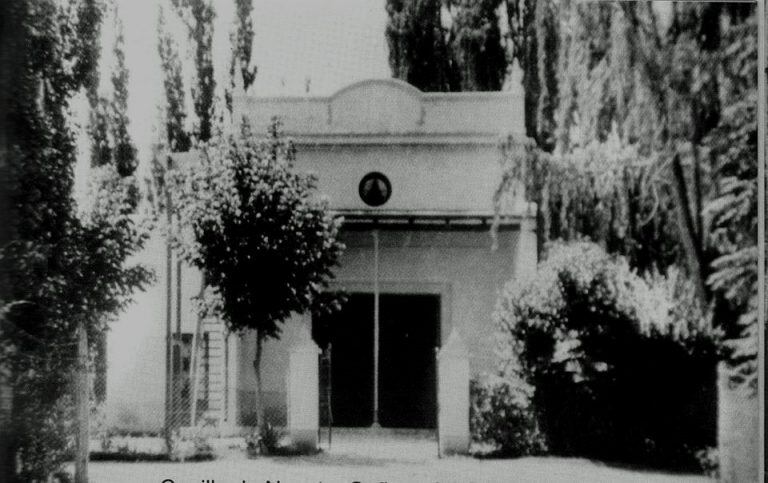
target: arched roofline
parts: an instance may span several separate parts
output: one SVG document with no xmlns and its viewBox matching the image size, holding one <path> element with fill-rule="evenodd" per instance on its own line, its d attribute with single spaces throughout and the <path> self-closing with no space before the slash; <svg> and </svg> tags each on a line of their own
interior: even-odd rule
<svg viewBox="0 0 768 483">
<path fill-rule="evenodd" d="M 338 90 L 329 96 L 328 99 L 333 100 L 342 96 L 346 93 L 362 87 L 371 86 L 386 86 L 398 89 L 418 99 L 422 97 L 423 92 L 414 86 L 402 80 L 393 78 L 372 78 L 352 83 Z"/>
</svg>

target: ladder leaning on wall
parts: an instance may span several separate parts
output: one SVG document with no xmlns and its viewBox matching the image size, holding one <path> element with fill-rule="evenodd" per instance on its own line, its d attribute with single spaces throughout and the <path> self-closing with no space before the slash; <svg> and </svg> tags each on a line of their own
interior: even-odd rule
<svg viewBox="0 0 768 483">
<path fill-rule="evenodd" d="M 227 378 L 228 350 L 227 338 L 222 322 L 215 319 L 203 319 L 199 317 L 192 344 L 191 371 L 192 388 L 191 395 L 191 426 L 211 426 L 218 427 L 226 420 L 227 400 L 227 387 L 229 382 Z"/>
</svg>

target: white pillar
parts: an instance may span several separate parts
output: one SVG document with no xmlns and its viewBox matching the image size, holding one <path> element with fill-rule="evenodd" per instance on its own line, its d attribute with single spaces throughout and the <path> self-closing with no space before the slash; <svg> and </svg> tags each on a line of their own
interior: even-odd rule
<svg viewBox="0 0 768 483">
<path fill-rule="evenodd" d="M 719 481 L 726 483 L 736 482 L 759 481 L 759 461 L 762 456 L 759 441 L 759 398 L 748 390 L 743 388 L 733 387 L 728 383 L 731 372 L 722 361 L 718 366 L 718 431 Z"/>
<path fill-rule="evenodd" d="M 226 425 L 228 434 L 236 434 L 240 420 L 239 393 L 240 380 L 239 368 L 241 361 L 241 347 L 242 341 L 239 335 L 231 332 L 225 342 L 228 347 L 228 360 L 225 368 L 227 381 L 226 394 Z"/>
<path fill-rule="evenodd" d="M 317 448 L 318 442 L 319 414 L 319 372 L 318 355 L 320 350 L 311 338 L 308 327 L 303 326 L 297 342 L 290 349 L 288 370 L 287 419 L 288 432 L 293 444 L 304 448 L 313 449 Z"/>
<path fill-rule="evenodd" d="M 469 416 L 469 383 L 470 373 L 468 351 L 462 339 L 454 327 L 446 343 L 438 352 L 438 428 L 439 446 L 441 455 L 468 453 L 470 441 Z"/>
<path fill-rule="evenodd" d="M 535 217 L 525 215 L 521 221 L 519 231 L 514 257 L 515 270 L 514 277 L 519 280 L 532 276 L 536 272 L 537 260 L 537 254 L 536 225 Z"/>
</svg>

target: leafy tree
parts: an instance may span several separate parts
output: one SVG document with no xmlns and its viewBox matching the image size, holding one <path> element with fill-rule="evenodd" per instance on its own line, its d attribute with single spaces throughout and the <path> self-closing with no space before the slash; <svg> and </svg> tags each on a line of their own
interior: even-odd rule
<svg viewBox="0 0 768 483">
<path fill-rule="evenodd" d="M 209 0 L 172 0 L 173 5 L 188 31 L 189 38 L 193 44 L 196 81 L 192 88 L 192 97 L 197 120 L 195 135 L 196 140 L 200 142 L 206 142 L 211 138 L 213 126 L 213 116 L 215 85 L 212 48 L 213 38 L 213 21 L 215 17 L 215 11 Z"/>
<path fill-rule="evenodd" d="M 501 0 L 459 0 L 451 3 L 449 10 L 453 12 L 451 30 L 450 44 L 457 69 L 460 73 L 460 91 L 497 91 L 501 90 L 507 71 L 507 61 L 497 11 Z"/>
<path fill-rule="evenodd" d="M 393 77 L 401 79 L 425 91 L 480 91 L 501 90 L 508 67 L 497 11 L 501 0 L 485 0 L 478 2 L 466 0 L 388 0 L 387 5 L 388 20 L 386 36 L 389 47 L 389 59 Z"/>
<path fill-rule="evenodd" d="M 92 349 L 110 319 L 126 305 L 133 290 L 144 285 L 151 276 L 142 266 L 125 266 L 125 260 L 142 246 L 146 233 L 135 220 L 132 180 L 119 176 L 114 164 L 94 169 L 92 183 L 94 190 L 91 207 L 76 207 L 72 195 L 76 151 L 73 130 L 68 117 L 69 101 L 80 89 L 93 90 L 98 63 L 99 29 L 104 10 L 100 1 L 62 2 L 38 0 L 1 3 L 0 17 L 9 30 L 2 29 L 4 58 L 13 68 L 3 76 L 3 165 L 7 168 L 8 208 L 7 237 L 0 253 L 3 267 L 2 322 L 0 329 L 0 364 L 6 372 L 13 396 L 3 481 L 42 481 L 62 466 L 71 443 L 72 401 L 68 381 L 76 365 L 75 336 L 79 327 L 86 329 Z"/>
<path fill-rule="evenodd" d="M 254 367 L 257 385 L 256 411 L 259 425 L 265 424 L 260 367 L 263 341 L 280 336 L 280 325 L 291 313 L 318 312 L 317 305 L 328 301 L 321 295 L 332 275 L 332 269 L 337 263 L 343 246 L 337 239 L 340 221 L 331 215 L 326 201 L 316 199 L 316 178 L 294 171 L 295 151 L 291 143 L 283 139 L 279 132 L 279 124 L 275 121 L 271 126 L 267 141 L 256 140 L 246 124 L 239 134 L 217 139 L 202 148 L 199 165 L 184 167 L 176 174 L 173 205 L 184 222 L 179 241 L 182 255 L 202 272 L 208 285 L 217 293 L 221 316 L 229 329 L 235 332 L 255 330 L 257 343 Z"/>
<path fill-rule="evenodd" d="M 713 306 L 713 319 L 731 333 L 741 312 L 750 305 L 734 300 L 735 292 L 725 290 L 724 277 L 713 275 L 735 260 L 712 263 L 718 257 L 749 245 L 747 240 L 755 240 L 744 218 L 727 216 L 728 222 L 711 216 L 717 211 L 707 205 L 725 206 L 722 196 L 733 200 L 734 193 L 722 194 L 726 180 L 746 206 L 756 206 L 749 183 L 749 162 L 754 163 L 754 145 L 747 144 L 756 127 L 737 102 L 749 94 L 749 77 L 754 71 L 756 59 L 746 38 L 755 35 L 749 26 L 755 12 L 750 7 L 715 4 L 673 4 L 670 27 L 661 26 L 652 3 L 592 4 L 561 2 L 556 13 L 562 29 L 558 36 L 560 65 L 554 151 L 548 152 L 537 142 L 523 156 L 509 148 L 505 154 L 514 159 L 500 191 L 509 189 L 515 179 L 523 178 L 528 195 L 543 212 L 543 240 L 587 236 L 604 244 L 610 251 L 629 255 L 632 265 L 644 271 L 682 264 L 696 286 L 700 303 Z M 745 142 L 743 153 L 718 156 L 718 143 L 730 136 Z M 742 243 L 731 245 L 719 243 L 724 228 L 717 223 L 740 227 Z M 737 45 L 748 49 L 738 71 L 729 66 L 728 54 Z M 741 252 L 741 268 L 746 268 L 745 252 Z M 747 270 L 741 280 L 749 280 L 753 271 Z M 742 163 L 735 176 L 734 163 Z M 740 161 L 724 161 L 735 155 Z M 738 190 L 732 179 L 740 180 Z"/>
<path fill-rule="evenodd" d="M 186 119 L 185 94 L 182 73 L 182 65 L 179 57 L 177 44 L 170 33 L 166 30 L 164 13 L 161 8 L 158 20 L 158 51 L 161 61 L 165 99 L 164 109 L 165 129 L 167 148 L 172 152 L 187 152 L 191 146 L 191 140 L 186 128 Z"/>
<path fill-rule="evenodd" d="M 91 166 L 95 168 L 114 166 L 116 170 L 116 175 L 125 179 L 130 203 L 135 207 L 138 203 L 139 193 L 138 185 L 132 177 L 137 167 L 137 151 L 128 132 L 127 102 L 128 98 L 128 71 L 125 65 L 123 27 L 118 8 L 114 4 L 112 11 L 116 35 L 113 46 L 113 54 L 115 61 L 115 67 L 111 74 L 112 100 L 98 95 L 98 79 L 85 87 L 90 107 L 90 123 L 87 129 L 91 139 Z M 97 401 L 102 402 L 106 394 L 106 333 L 102 333 L 97 342 L 97 352 L 95 358 L 95 374 L 94 389 Z"/>
<path fill-rule="evenodd" d="M 533 0 L 504 0 L 504 6 L 508 31 L 507 35 L 509 39 L 509 57 L 517 63 L 522 72 L 522 83 L 524 94 L 524 118 L 526 129 L 526 136 L 538 144 L 543 145 L 538 133 L 541 129 L 539 107 L 541 92 L 541 80 L 539 70 L 539 59 L 542 55 L 557 53 L 557 49 L 551 49 L 547 52 L 539 49 L 539 36 L 543 29 L 541 28 L 542 8 L 537 9 L 537 5 L 549 4 L 551 2 L 537 2 Z"/>
<path fill-rule="evenodd" d="M 192 147 L 192 137 L 187 130 L 186 122 L 187 118 L 185 92 L 182 74 L 182 65 L 178 52 L 178 48 L 172 36 L 166 29 L 164 12 L 161 5 L 158 18 L 158 49 L 163 73 L 165 101 L 162 110 L 165 121 L 165 137 L 156 148 L 156 155 L 153 159 L 153 172 L 157 195 L 155 205 L 158 210 L 164 211 L 166 216 L 165 222 L 168 233 L 174 228 L 172 212 L 170 187 L 167 182 L 168 173 L 172 166 L 172 159 L 169 153 L 186 152 Z M 172 337 L 171 333 L 173 289 L 171 283 L 173 271 L 173 251 L 169 238 L 166 245 L 166 382 L 164 434 L 167 452 L 172 452 L 172 431 L 179 422 L 178 414 L 180 389 L 171 369 Z M 181 278 L 181 259 L 176 262 L 177 281 Z M 177 289 L 177 300 L 182 296 Z"/>
<path fill-rule="evenodd" d="M 756 391 L 757 387 L 758 323 L 757 316 L 758 251 L 757 238 L 758 211 L 757 206 L 758 176 L 757 159 L 757 53 L 756 18 L 750 17 L 748 21 L 724 32 L 723 40 L 728 47 L 723 54 L 722 104 L 728 107 L 722 111 L 718 124 L 709 134 L 705 141 L 712 151 L 714 173 L 717 177 L 716 195 L 704 205 L 704 216 L 712 220 L 712 243 L 717 253 L 707 282 L 713 290 L 722 295 L 735 313 L 740 314 L 735 324 L 726 328 L 731 338 L 727 346 L 733 351 L 730 355 L 735 367 L 735 379 Z"/>
<path fill-rule="evenodd" d="M 90 107 L 90 124 L 88 129 L 91 140 L 91 165 L 95 167 L 113 164 L 117 169 L 119 175 L 125 177 L 133 175 L 137 166 L 137 151 L 131 139 L 128 129 L 129 122 L 127 111 L 129 74 L 125 64 L 123 25 L 119 15 L 119 11 L 115 5 L 113 9 L 115 31 L 116 33 L 112 50 L 115 61 L 115 67 L 111 74 L 112 100 L 98 95 L 98 79 L 86 87 L 86 94 L 88 98 Z"/>
<path fill-rule="evenodd" d="M 609 255 L 595 243 L 581 241 L 550 244 L 547 258 L 524 284 L 515 279 L 503 290 L 495 316 L 498 325 L 500 368 L 503 379 L 511 385 L 504 393 L 479 394 L 481 403 L 500 403 L 520 425 L 519 429 L 489 418 L 480 422 L 485 437 L 514 451 L 535 433 L 526 435 L 521 429 L 532 426 L 528 419 L 532 412 L 550 454 L 578 456 L 690 470 L 698 469 L 695 453 L 716 443 L 717 398 L 714 366 L 717 356 L 715 335 L 705 320 L 694 286 L 677 270 L 670 270 L 666 275 L 652 274 L 641 277 L 622 256 Z M 517 432 L 522 439 L 514 442 L 508 439 Z M 658 404 L 659 393 L 664 395 L 664 404 Z"/>
<path fill-rule="evenodd" d="M 389 47 L 389 63 L 394 77 L 401 79 L 424 91 L 444 92 L 458 90 L 459 85 L 458 74 L 451 58 L 447 38 L 447 33 L 441 22 L 441 0 L 387 0 L 386 9 L 388 16 L 388 22 L 386 28 L 386 36 Z"/>
<path fill-rule="evenodd" d="M 112 73 L 111 78 L 113 90 L 113 98 L 112 102 L 113 116 L 111 126 L 114 145 L 114 164 L 120 176 L 130 176 L 135 172 L 137 165 L 137 151 L 131 140 L 128 130 L 129 121 L 127 113 L 128 89 L 128 81 L 129 75 L 125 63 L 123 25 L 117 9 L 115 9 L 115 24 L 116 36 L 113 50 L 116 66 Z"/>
<path fill-rule="evenodd" d="M 559 44 L 560 39 L 558 11 L 556 4 L 550 0 L 504 0 L 508 32 L 508 58 L 512 64 L 515 60 L 522 73 L 522 85 L 524 93 L 524 120 L 526 135 L 530 143 L 527 149 L 531 157 L 531 172 L 535 173 L 542 169 L 543 160 L 539 160 L 535 153 L 549 153 L 553 151 L 555 143 L 555 111 L 559 101 L 559 85 L 557 72 L 560 53 Z M 548 194 L 541 177 L 535 177 L 536 187 L 527 186 L 527 195 L 536 205 L 537 257 L 541 258 L 547 236 L 548 217 L 546 210 Z M 499 193 L 507 191 L 517 178 L 504 175 Z"/>
<path fill-rule="evenodd" d="M 225 99 L 228 111 L 232 114 L 232 96 L 238 84 L 242 89 L 246 93 L 256 78 L 257 68 L 251 65 L 251 61 L 254 33 L 251 15 L 253 10 L 252 0 L 236 0 L 236 28 L 230 37 L 233 53 L 231 58 L 229 75 L 230 79 L 230 86 L 225 95 Z M 237 82 L 237 74 L 240 74 L 240 83 Z"/>
</svg>

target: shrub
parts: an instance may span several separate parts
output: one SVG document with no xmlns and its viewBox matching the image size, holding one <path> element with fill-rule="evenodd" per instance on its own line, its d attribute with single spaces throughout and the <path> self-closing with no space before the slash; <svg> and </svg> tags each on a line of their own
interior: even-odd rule
<svg viewBox="0 0 768 483">
<path fill-rule="evenodd" d="M 246 453 L 248 457 L 256 457 L 261 455 L 274 456 L 298 456 L 313 455 L 319 453 L 320 449 L 308 445 L 292 443 L 287 444 L 284 440 L 285 432 L 277 427 L 269 423 L 265 423 L 262 427 L 255 428 L 245 439 L 246 445 Z"/>
<path fill-rule="evenodd" d="M 531 280 L 510 282 L 501 297 L 496 316 L 500 331 L 500 354 L 506 379 L 518 377 L 534 388 L 530 403 L 538 425 L 545 438 L 548 450 L 554 454 L 580 456 L 685 469 L 698 468 L 695 452 L 716 443 L 716 343 L 714 334 L 706 328 L 706 320 L 689 283 L 674 269 L 665 275 L 657 274 L 643 278 L 630 269 L 625 258 L 607 255 L 598 245 L 586 242 L 551 245 L 547 258 Z"/>
<path fill-rule="evenodd" d="M 470 410 L 470 424 L 473 441 L 493 444 L 497 456 L 522 456 L 540 454 L 545 450 L 544 440 L 538 428 L 530 403 L 530 396 L 523 386 L 512 384 L 508 381 L 496 376 L 471 379 L 470 386 L 471 405 Z"/>
<path fill-rule="evenodd" d="M 283 435 L 281 431 L 270 423 L 266 423 L 256 428 L 250 434 L 246 436 L 246 451 L 247 455 L 252 457 L 260 455 L 269 455 L 274 454 L 278 451 L 280 440 Z"/>
<path fill-rule="evenodd" d="M 190 461 L 207 461 L 215 459 L 216 456 L 213 448 L 209 443 L 208 439 L 202 434 L 202 428 L 198 427 L 196 432 L 188 437 L 183 437 L 178 430 L 174 431 L 169 441 L 170 446 L 166 457 L 171 461 L 179 462 Z"/>
</svg>

